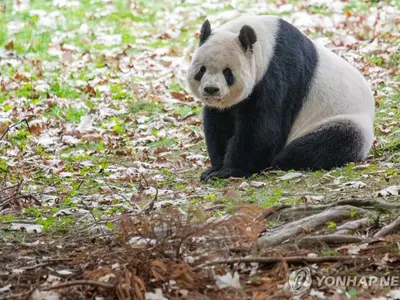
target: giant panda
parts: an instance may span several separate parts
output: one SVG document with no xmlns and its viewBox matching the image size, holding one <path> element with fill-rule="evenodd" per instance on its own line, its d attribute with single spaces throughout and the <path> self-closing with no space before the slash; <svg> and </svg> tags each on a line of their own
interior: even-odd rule
<svg viewBox="0 0 400 300">
<path fill-rule="evenodd" d="M 374 99 L 368 84 L 359 71 L 347 62 L 323 46 L 313 42 L 292 25 L 277 16 L 249 16 L 235 19 L 212 31 L 208 19 L 201 27 L 199 42 L 187 72 L 188 87 L 192 94 L 203 102 L 204 129 L 207 148 L 212 166 L 201 174 L 201 180 L 206 181 L 214 178 L 247 177 L 270 168 L 285 170 L 309 170 L 328 169 L 363 160 L 367 155 L 373 143 Z"/>
</svg>

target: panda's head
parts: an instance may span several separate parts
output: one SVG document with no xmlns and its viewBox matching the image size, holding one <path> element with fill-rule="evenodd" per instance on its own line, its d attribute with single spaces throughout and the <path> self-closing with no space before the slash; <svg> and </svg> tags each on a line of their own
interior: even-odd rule
<svg viewBox="0 0 400 300">
<path fill-rule="evenodd" d="M 253 28 L 247 25 L 242 26 L 238 33 L 228 30 L 223 29 L 212 32 L 208 19 L 202 26 L 200 36 L 200 42 L 188 71 L 187 78 L 189 87 L 192 93 L 198 98 L 207 106 L 223 109 L 234 105 L 245 99 L 250 95 L 256 83 L 256 66 L 253 51 L 253 45 L 257 42 L 257 37 Z"/>
</svg>

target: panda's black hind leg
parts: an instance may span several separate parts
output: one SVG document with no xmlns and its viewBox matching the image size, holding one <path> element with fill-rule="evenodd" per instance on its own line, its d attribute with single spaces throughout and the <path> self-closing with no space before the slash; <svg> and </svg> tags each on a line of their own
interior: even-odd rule
<svg viewBox="0 0 400 300">
<path fill-rule="evenodd" d="M 355 162 L 363 159 L 363 146 L 365 142 L 361 129 L 356 125 L 349 121 L 344 120 L 342 121 L 336 121 L 318 128 L 314 131 L 296 139 L 289 143 L 274 159 L 272 164 L 274 168 L 285 170 L 295 169 L 296 170 L 310 170 L 329 169 L 342 166 L 350 162 Z"/>
</svg>

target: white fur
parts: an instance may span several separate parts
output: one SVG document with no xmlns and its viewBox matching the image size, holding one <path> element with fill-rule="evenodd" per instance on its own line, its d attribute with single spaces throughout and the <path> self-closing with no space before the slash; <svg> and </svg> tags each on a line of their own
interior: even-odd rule
<svg viewBox="0 0 400 300">
<path fill-rule="evenodd" d="M 241 17 L 233 21 L 229 22 L 214 30 L 206 43 L 197 48 L 187 75 L 190 91 L 206 105 L 223 109 L 234 105 L 247 98 L 251 93 L 254 87 L 261 79 L 268 67 L 269 61 L 272 56 L 276 38 L 275 36 L 278 29 L 278 17 L 272 17 L 253 16 L 249 17 Z M 249 50 L 246 54 L 241 47 L 238 38 L 240 30 L 244 25 L 249 25 L 255 30 L 257 37 L 257 41 L 253 47 L 253 54 Z M 227 86 L 225 79 L 222 73 L 227 66 L 232 69 L 235 79 L 235 83 L 232 87 Z M 205 86 L 214 86 L 220 88 L 220 95 L 212 97 L 206 96 L 203 92 Z M 202 66 L 206 66 L 206 72 L 200 82 L 193 79 Z"/>
<path fill-rule="evenodd" d="M 287 143 L 314 130 L 317 127 L 334 121 L 343 120 L 351 120 L 358 127 L 362 130 L 364 139 L 363 157 L 365 156 L 371 147 L 373 140 L 374 101 L 372 93 L 366 81 L 359 71 L 343 59 L 321 45 L 316 45 L 319 60 L 308 96 L 292 127 Z"/>
</svg>

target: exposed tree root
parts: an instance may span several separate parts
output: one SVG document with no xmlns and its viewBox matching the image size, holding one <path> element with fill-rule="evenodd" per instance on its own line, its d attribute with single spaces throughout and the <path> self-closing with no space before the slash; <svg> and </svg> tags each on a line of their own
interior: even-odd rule
<svg viewBox="0 0 400 300">
<path fill-rule="evenodd" d="M 342 235 L 347 234 L 352 231 L 354 231 L 360 228 L 360 227 L 368 225 L 369 219 L 370 218 L 366 217 L 358 220 L 352 221 L 350 221 L 345 223 L 337 227 L 337 232 L 334 234 L 338 235 Z"/>
<path fill-rule="evenodd" d="M 72 286 L 81 285 L 90 285 L 100 287 L 107 289 L 110 289 L 115 287 L 114 285 L 101 282 L 97 281 L 89 280 L 78 280 L 74 281 L 70 281 L 62 283 L 57 285 L 44 288 L 42 288 L 39 290 L 46 291 L 64 288 Z"/>
<path fill-rule="evenodd" d="M 332 207 L 345 205 L 349 205 L 357 207 L 371 207 L 377 209 L 400 209 L 400 203 L 394 202 L 389 202 L 378 199 L 359 199 L 355 198 L 357 199 L 352 199 L 337 201 L 339 202 L 330 205 L 327 207 Z"/>
<path fill-rule="evenodd" d="M 342 200 L 332 204 L 316 205 L 301 207 L 287 208 L 283 209 L 278 212 L 278 218 L 287 219 L 293 218 L 300 215 L 302 217 L 313 215 L 317 213 L 321 212 L 327 209 L 340 206 L 350 205 L 356 207 L 368 208 L 381 209 L 388 209 L 386 210 L 395 209 L 400 209 L 400 203 L 388 202 L 383 200 L 377 199 L 350 199 L 346 200 Z"/>
<path fill-rule="evenodd" d="M 398 230 L 400 230 L 400 216 L 391 223 L 385 226 L 378 231 L 374 236 L 374 238 L 381 238 Z"/>
<path fill-rule="evenodd" d="M 364 242 L 368 241 L 368 240 L 362 237 L 345 235 L 333 234 L 329 235 L 323 235 L 311 236 L 302 238 L 298 243 L 297 241 L 297 245 L 304 248 L 309 248 L 324 245 L 322 246 L 329 245 L 327 246 L 333 245 L 335 246 L 343 244 L 356 243 Z"/>
<path fill-rule="evenodd" d="M 319 205 L 317 206 L 295 207 L 290 208 L 286 208 L 279 211 L 277 215 L 272 215 L 267 216 L 267 218 L 277 216 L 277 219 L 283 221 L 281 220 L 286 220 L 297 219 L 300 217 L 305 217 L 313 215 L 317 213 L 319 213 L 327 209 L 327 206 L 323 205 Z"/>
<path fill-rule="evenodd" d="M 197 266 L 192 270 L 196 271 L 208 266 L 223 264 L 246 263 L 259 263 L 265 265 L 269 265 L 285 261 L 289 264 L 315 263 L 337 262 L 348 263 L 353 263 L 357 260 L 367 260 L 371 258 L 367 256 L 334 256 L 314 257 L 296 256 L 291 257 L 258 257 L 236 258 L 224 260 L 220 260 L 209 262 Z"/>
<path fill-rule="evenodd" d="M 363 209 L 347 205 L 343 206 L 333 207 L 327 210 L 317 214 L 292 222 L 288 223 L 269 233 L 263 236 L 258 239 L 258 245 L 261 247 L 272 247 L 278 245 L 304 231 L 304 229 L 311 230 L 323 225 L 330 221 L 339 222 L 355 215 L 361 215 L 367 212 Z"/>
</svg>

